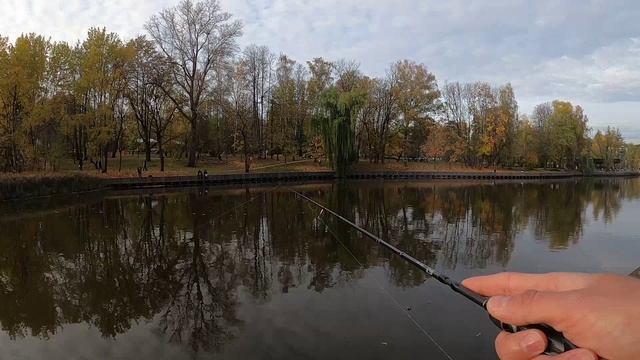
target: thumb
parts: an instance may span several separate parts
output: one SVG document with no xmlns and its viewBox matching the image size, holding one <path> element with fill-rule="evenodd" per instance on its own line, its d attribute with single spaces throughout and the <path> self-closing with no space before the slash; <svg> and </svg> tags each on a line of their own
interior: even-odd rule
<svg viewBox="0 0 640 360">
<path fill-rule="evenodd" d="M 492 316 L 503 322 L 519 326 L 533 324 L 539 324 L 544 323 L 550 325 L 558 331 L 563 331 L 563 326 L 566 322 L 570 309 L 576 305 L 573 300 L 573 292 L 547 292 L 531 290 L 512 296 L 497 296 L 490 298 L 487 304 L 487 309 Z"/>
</svg>

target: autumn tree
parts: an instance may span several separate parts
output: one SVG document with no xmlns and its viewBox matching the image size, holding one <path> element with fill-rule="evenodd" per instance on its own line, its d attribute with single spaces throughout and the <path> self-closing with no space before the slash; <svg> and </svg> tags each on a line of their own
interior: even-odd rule
<svg viewBox="0 0 640 360">
<path fill-rule="evenodd" d="M 534 168 L 539 164 L 538 145 L 538 133 L 534 124 L 532 123 L 527 115 L 520 115 L 519 119 L 516 122 L 514 132 L 511 156 L 513 160 L 514 164 L 530 168 Z"/>
<path fill-rule="evenodd" d="M 384 79 L 368 79 L 365 83 L 367 95 L 367 101 L 362 111 L 360 125 L 363 135 L 366 139 L 366 145 L 368 149 L 368 156 L 371 161 L 375 163 L 384 163 L 385 157 L 390 140 L 395 134 L 395 126 L 398 120 L 399 111 L 395 88 L 395 73 L 390 70 Z"/>
<path fill-rule="evenodd" d="M 626 169 L 633 170 L 637 171 L 640 170 L 640 145 L 636 144 L 625 144 L 624 149 L 624 162 L 623 164 Z"/>
<path fill-rule="evenodd" d="M 395 78 L 393 90 L 397 99 L 400 116 L 398 125 L 399 133 L 402 138 L 401 155 L 406 164 L 408 156 L 416 156 L 422 144 L 415 141 L 424 141 L 424 136 L 413 137 L 414 143 L 412 144 L 412 135 L 418 134 L 424 135 L 420 132 L 425 130 L 428 125 L 433 122 L 435 115 L 440 109 L 440 94 L 434 75 L 428 71 L 424 64 L 420 64 L 407 60 L 396 62 L 391 70 Z M 415 151 L 410 150 L 412 145 Z"/>
<path fill-rule="evenodd" d="M 191 126 L 191 133 L 188 154 L 188 166 L 196 167 L 198 143 L 198 127 L 201 119 L 202 103 L 217 84 L 212 84 L 216 72 L 224 71 L 225 67 L 231 63 L 231 59 L 237 48 L 236 41 L 243 31 L 240 21 L 231 21 L 232 15 L 222 11 L 217 0 L 205 0 L 201 1 L 183 0 L 175 7 L 166 9 L 151 18 L 145 27 L 160 50 L 170 60 L 173 82 L 179 91 L 174 92 L 164 89 L 182 116 L 188 120 Z"/>
<path fill-rule="evenodd" d="M 513 90 L 509 83 L 497 90 L 497 103 L 494 107 L 490 108 L 484 121 L 484 130 L 480 138 L 480 146 L 478 154 L 483 157 L 490 163 L 496 165 L 500 162 L 504 163 L 508 162 L 508 151 L 512 141 L 514 126 L 517 120 L 518 114 L 518 107 Z"/>
<path fill-rule="evenodd" d="M 39 127 L 44 125 L 44 117 L 38 115 L 38 107 L 44 95 L 43 82 L 45 78 L 47 58 L 50 45 L 44 37 L 33 34 L 19 36 L 16 40 L 15 45 L 11 46 L 6 39 L 0 37 L 0 142 L 2 149 L 5 169 L 16 172 L 24 170 L 26 166 L 31 165 L 36 166 L 38 152 L 37 132 Z"/>
<path fill-rule="evenodd" d="M 116 107 L 119 99 L 123 96 L 125 79 L 125 64 L 127 60 L 127 53 L 117 34 L 108 32 L 104 29 L 91 28 L 86 39 L 81 46 L 80 75 L 75 89 L 82 98 L 82 116 L 87 126 L 87 130 L 89 149 L 95 167 L 107 172 L 108 166 L 109 150 L 117 148 L 118 128 Z"/>
<path fill-rule="evenodd" d="M 602 162 L 603 167 L 607 170 L 614 170 L 616 161 L 620 162 L 625 149 L 621 132 L 616 128 L 609 127 L 603 132 L 598 130 L 594 136 L 591 143 L 591 153 L 594 159 Z"/>
<path fill-rule="evenodd" d="M 536 132 L 537 138 L 535 151 L 538 155 L 539 161 L 542 166 L 546 168 L 551 158 L 551 128 L 549 120 L 553 112 L 553 107 L 551 103 L 548 102 L 535 106 L 531 117 L 532 125 Z"/>
<path fill-rule="evenodd" d="M 74 155 L 70 156 L 80 165 L 84 159 L 83 143 L 86 138 L 77 132 L 77 114 L 79 106 L 74 90 L 78 72 L 78 60 L 75 50 L 65 42 L 52 43 L 48 58 L 45 83 L 46 91 L 46 98 L 41 100 L 42 132 L 38 135 L 42 149 L 40 157 L 44 163 L 44 168 L 48 164 L 50 169 L 56 171 L 70 152 Z"/>
<path fill-rule="evenodd" d="M 274 86 L 269 119 L 269 126 L 270 150 L 271 154 L 277 156 L 284 155 L 286 161 L 288 155 L 294 153 L 295 141 L 295 134 L 296 126 L 295 122 L 296 114 L 296 83 L 294 77 L 294 73 L 296 66 L 296 62 L 285 55 L 281 55 L 277 61 L 276 70 L 276 80 Z"/>
<path fill-rule="evenodd" d="M 468 110 L 467 95 L 465 90 L 465 86 L 457 82 L 445 84 L 442 90 L 442 99 L 445 111 L 444 113 L 448 125 L 454 129 L 455 133 L 454 139 L 457 143 L 453 146 L 458 149 L 464 149 L 461 158 L 467 165 L 471 165 L 473 160 L 473 151 L 471 146 L 472 124 L 471 118 Z"/>
<path fill-rule="evenodd" d="M 588 119 L 580 106 L 574 106 L 569 102 L 556 100 L 552 103 L 553 111 L 549 119 L 550 143 L 551 159 L 557 165 L 566 169 L 576 170 L 580 160 L 586 159 L 588 148 Z"/>
</svg>

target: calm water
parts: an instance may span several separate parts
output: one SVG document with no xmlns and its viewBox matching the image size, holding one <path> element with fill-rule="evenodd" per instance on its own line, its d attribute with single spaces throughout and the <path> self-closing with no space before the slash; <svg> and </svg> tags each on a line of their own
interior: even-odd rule
<svg viewBox="0 0 640 360">
<path fill-rule="evenodd" d="M 181 192 L 117 194 L 3 206 L 0 212 L 0 359 L 410 359 L 494 359 L 493 339 L 497 332 L 479 309 L 350 229 L 305 204 L 284 188 L 258 188 L 187 190 Z M 507 270 L 530 271 L 605 271 L 628 273 L 640 265 L 640 180 L 616 179 L 612 180 L 515 183 L 425 182 L 363 182 L 304 185 L 295 188 L 326 204 L 455 279 Z"/>
</svg>

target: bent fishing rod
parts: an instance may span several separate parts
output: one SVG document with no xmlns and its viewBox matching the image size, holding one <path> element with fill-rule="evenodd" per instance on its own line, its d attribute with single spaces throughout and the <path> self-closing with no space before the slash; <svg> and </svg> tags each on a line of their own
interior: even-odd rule
<svg viewBox="0 0 640 360">
<path fill-rule="evenodd" d="M 461 295 L 487 311 L 487 305 L 489 298 L 481 295 L 469 289 L 457 282 L 442 274 L 393 245 L 375 235 L 346 218 L 328 208 L 314 200 L 292 189 L 288 189 L 293 193 L 317 207 L 322 211 L 327 212 L 356 230 L 363 235 L 375 241 L 425 273 L 429 276 L 434 278 L 439 282 L 449 287 L 455 292 Z M 489 314 L 491 321 L 499 328 L 507 332 L 514 333 L 531 329 L 536 329 L 541 331 L 548 337 L 548 344 L 545 353 L 549 355 L 558 354 L 577 348 L 572 342 L 565 338 L 563 334 L 557 331 L 547 324 L 534 324 L 523 326 L 518 326 L 501 322 Z"/>
</svg>

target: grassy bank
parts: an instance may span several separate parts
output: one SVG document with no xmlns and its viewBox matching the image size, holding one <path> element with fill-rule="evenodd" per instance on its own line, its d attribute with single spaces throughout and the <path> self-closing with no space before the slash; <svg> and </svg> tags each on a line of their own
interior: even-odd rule
<svg viewBox="0 0 640 360">
<path fill-rule="evenodd" d="M 138 169 L 145 165 L 144 157 L 133 155 L 123 156 L 121 163 L 118 158 L 109 161 L 109 172 L 103 173 L 88 162 L 83 171 L 75 170 L 75 165 L 70 161 L 65 164 L 60 171 L 53 173 L 34 173 L 0 174 L 0 200 L 10 200 L 90 191 L 102 188 L 109 179 L 125 179 L 138 177 Z M 141 177 L 154 177 L 195 176 L 198 170 L 205 170 L 211 175 L 244 174 L 244 160 L 239 157 L 231 157 L 223 159 L 205 157 L 200 159 L 197 168 L 187 168 L 185 159 L 166 159 L 164 172 L 160 172 L 160 159 L 154 158 L 146 164 L 147 170 L 142 172 Z M 454 173 L 480 172 L 506 174 L 520 173 L 519 169 L 470 168 L 461 164 L 413 162 L 405 163 L 401 161 L 389 160 L 382 164 L 374 164 L 364 160 L 353 166 L 353 173 L 392 172 L 432 172 Z M 300 173 L 332 171 L 326 164 L 320 164 L 308 159 L 284 162 L 284 159 L 269 159 L 253 159 L 250 172 L 254 174 L 261 173 Z M 537 169 L 526 173 L 549 173 L 549 170 Z M 558 171 L 552 173 L 568 173 Z"/>
<path fill-rule="evenodd" d="M 238 156 L 220 159 L 212 157 L 200 157 L 196 168 L 188 167 L 185 159 L 179 159 L 169 158 L 165 159 L 165 172 L 160 172 L 160 159 L 152 156 L 152 160 L 146 163 L 147 170 L 142 173 L 142 177 L 177 176 L 195 176 L 198 170 L 206 170 L 211 174 L 229 174 L 244 173 L 244 160 Z M 118 158 L 109 160 L 107 173 L 103 173 L 90 163 L 85 163 L 85 168 L 82 173 L 97 177 L 110 178 L 125 178 L 138 177 L 137 169 L 145 166 L 144 156 L 130 155 L 124 155 L 121 166 Z M 322 166 L 309 159 L 286 162 L 282 159 L 254 159 L 251 163 L 250 172 L 298 172 L 332 170 L 328 167 Z M 61 169 L 62 174 L 70 171 L 77 172 L 76 165 L 69 161 Z"/>
<path fill-rule="evenodd" d="M 196 168 L 187 167 L 185 159 L 177 159 L 171 158 L 165 159 L 165 172 L 160 172 L 160 160 L 156 157 L 152 157 L 151 161 L 147 162 L 147 170 L 142 173 L 142 177 L 179 176 L 195 176 L 198 170 L 206 170 L 210 174 L 235 174 L 244 173 L 244 161 L 239 155 L 221 159 L 205 156 L 200 159 Z M 466 166 L 462 164 L 443 162 L 434 163 L 418 162 L 411 162 L 405 163 L 401 161 L 389 160 L 381 164 L 375 164 L 363 160 L 353 166 L 353 172 L 392 171 L 464 172 L 494 172 L 494 168 L 475 168 Z M 251 163 L 250 173 L 291 172 L 307 172 L 332 171 L 327 163 L 319 164 L 310 159 L 294 160 L 285 162 L 281 156 L 280 159 L 260 159 L 254 158 Z M 85 169 L 82 173 L 97 177 L 110 178 L 125 178 L 138 177 L 137 168 L 145 166 L 144 155 L 124 155 L 121 166 L 118 158 L 110 159 L 107 173 L 103 174 L 90 163 L 85 163 Z M 69 160 L 61 169 L 61 173 L 76 172 L 76 166 Z M 497 171 L 502 172 L 521 171 L 497 168 Z"/>
</svg>

